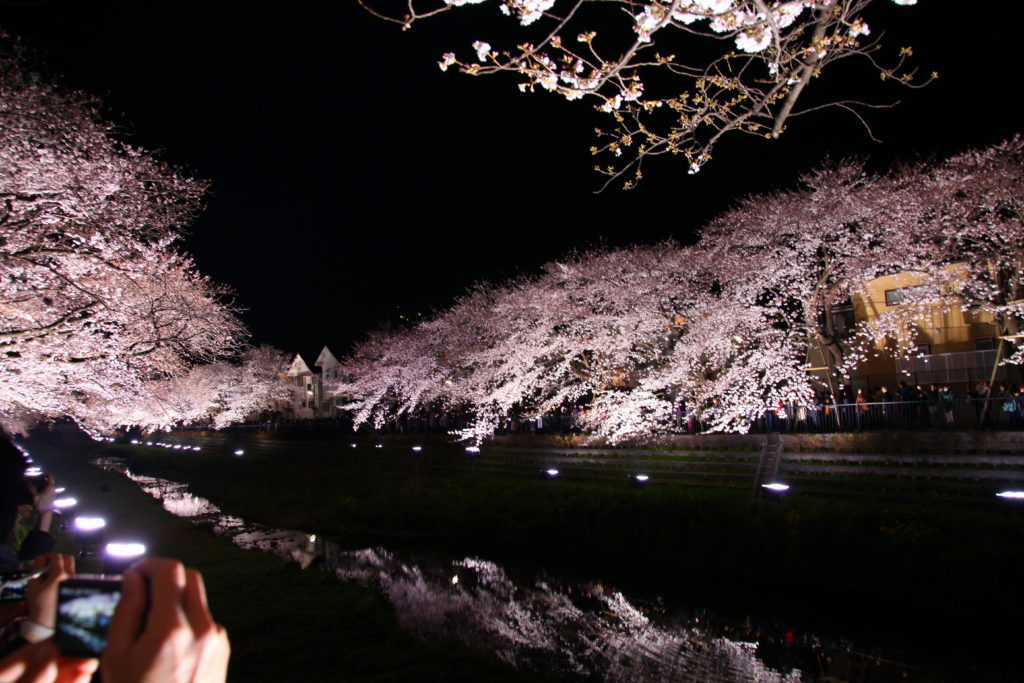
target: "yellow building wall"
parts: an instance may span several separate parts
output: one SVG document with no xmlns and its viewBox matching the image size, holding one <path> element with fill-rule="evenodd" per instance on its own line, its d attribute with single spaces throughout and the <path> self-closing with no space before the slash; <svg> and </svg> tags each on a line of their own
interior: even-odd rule
<svg viewBox="0 0 1024 683">
<path fill-rule="evenodd" d="M 869 390 L 882 384 L 895 388 L 903 377 L 898 376 L 894 359 L 908 346 L 913 348 L 927 343 L 929 354 L 939 354 L 975 351 L 975 340 L 997 336 L 997 327 L 991 314 L 983 311 L 963 311 L 957 294 L 951 294 L 944 300 L 935 302 L 929 309 L 913 319 L 918 331 L 913 340 L 878 339 L 875 348 L 878 356 L 867 359 L 854 374 L 855 384 L 870 383 Z M 871 322 L 902 304 L 890 306 L 886 302 L 886 292 L 922 285 L 928 277 L 920 273 L 904 272 L 877 278 L 867 283 L 863 294 L 856 295 L 851 299 L 857 323 Z M 955 277 L 956 270 L 964 264 L 951 264 L 945 267 Z M 859 383 L 857 377 L 864 378 Z"/>
</svg>

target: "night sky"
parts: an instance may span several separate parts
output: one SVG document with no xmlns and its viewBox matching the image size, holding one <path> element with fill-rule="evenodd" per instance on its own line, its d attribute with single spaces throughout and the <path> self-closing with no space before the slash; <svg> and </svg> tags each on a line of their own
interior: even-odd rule
<svg viewBox="0 0 1024 683">
<path fill-rule="evenodd" d="M 651 162 L 638 191 L 593 193 L 603 179 L 592 172 L 592 129 L 604 120 L 585 103 L 568 103 L 548 93 L 519 94 L 513 78 L 474 78 L 437 69 L 436 60 L 448 49 L 468 57 L 474 39 L 507 46 L 499 28 L 516 26 L 490 6 L 464 8 L 404 32 L 363 12 L 353 1 L 261 3 L 166 1 L 92 3 L 38 0 L 0 4 L 0 27 L 43 53 L 49 72 L 63 74 L 63 84 L 99 95 L 138 145 L 161 149 L 164 158 L 214 183 L 208 209 L 195 223 L 185 244 L 203 272 L 234 288 L 256 341 L 303 353 L 310 363 L 325 343 L 340 356 L 367 331 L 389 319 L 443 307 L 479 279 L 497 280 L 528 272 L 574 248 L 689 239 L 696 228 L 742 195 L 784 186 L 825 158 L 860 154 L 883 164 L 895 159 L 947 154 L 1002 139 L 1024 129 L 1020 107 L 1009 102 L 1019 92 L 1019 37 L 1024 11 L 1017 2 L 974 15 L 937 0 L 909 8 L 878 0 L 867 17 L 875 35 L 884 29 L 890 55 L 901 45 L 913 45 L 915 65 L 940 72 L 940 81 L 919 92 L 881 84 L 863 68 L 812 84 L 806 95 L 827 94 L 828 87 L 852 88 L 878 104 L 902 99 L 902 106 L 868 113 L 877 144 L 851 116 L 836 110 L 789 121 L 789 131 L 777 142 L 734 136 L 718 148 L 716 158 L 698 176 L 689 176 L 681 159 Z"/>
</svg>

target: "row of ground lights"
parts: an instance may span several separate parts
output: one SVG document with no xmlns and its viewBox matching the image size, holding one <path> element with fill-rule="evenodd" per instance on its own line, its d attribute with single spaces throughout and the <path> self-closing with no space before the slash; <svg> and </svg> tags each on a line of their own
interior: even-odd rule
<svg viewBox="0 0 1024 683">
<path fill-rule="evenodd" d="M 137 542 L 111 541 L 106 544 L 104 551 L 104 571 L 112 573 L 121 572 L 146 553 L 145 545 Z M 76 516 L 73 520 L 74 533 L 80 549 L 80 556 L 86 555 L 88 546 L 98 547 L 103 541 L 103 534 L 106 524 L 105 519 L 98 517 Z M 73 497 L 65 495 L 54 500 L 54 511 L 62 516 L 76 506 L 78 501 Z M 27 451 L 22 450 L 29 465 L 24 472 L 24 476 L 29 479 L 41 477 L 44 473 Z M 56 487 L 55 494 L 66 494 L 66 487 Z M 107 441 L 114 441 L 108 437 Z M 85 542 L 92 540 L 91 544 Z"/>
<path fill-rule="evenodd" d="M 131 445 L 142 445 L 154 447 L 161 447 L 174 450 L 178 450 L 200 452 L 202 447 L 198 446 L 190 446 L 186 444 L 174 444 L 159 442 L 148 441 L 144 442 L 135 439 L 131 441 Z M 234 451 L 234 455 L 239 456 L 244 455 L 244 449 L 238 449 Z"/>
<path fill-rule="evenodd" d="M 468 446 L 464 448 L 467 453 L 476 454 L 480 453 L 481 449 L 476 446 Z M 423 451 L 423 445 L 413 445 L 410 450 L 418 453 Z M 384 444 L 377 443 L 372 446 L 376 449 L 382 449 Z M 354 442 L 349 444 L 351 449 L 358 449 L 358 444 Z"/>
<path fill-rule="evenodd" d="M 198 452 L 202 449 L 198 446 L 193 446 L 147 441 L 144 445 L 162 447 L 177 450 L 189 450 Z M 777 493 L 784 493 L 790 491 L 790 485 L 780 482 L 770 482 L 760 485 L 765 489 Z M 1007 490 L 994 494 L 998 497 L 1006 499 L 1019 499 L 1024 500 L 1024 491 L 1016 490 Z M 647 483 L 650 478 L 648 474 L 635 474 L 630 477 L 640 483 Z M 546 475 L 553 478 L 559 476 L 559 470 L 552 468 L 543 471 Z M 472 454 L 478 454 L 482 450 L 476 446 L 466 446 L 465 451 Z M 410 448 L 414 452 L 422 452 L 423 448 L 421 445 L 415 445 Z M 243 449 L 234 450 L 234 455 L 239 456 L 245 455 Z M 131 440 L 132 445 L 141 445 L 140 440 Z M 26 470 L 26 476 L 37 476 L 42 473 L 40 469 L 35 475 L 30 475 Z M 354 442 L 350 444 L 350 448 L 355 449 L 359 446 Z M 374 448 L 383 449 L 383 444 L 377 443 Z M 70 505 L 74 505 L 76 501 L 70 497 Z M 106 436 L 105 440 L 113 442 L 112 438 Z M 60 499 L 54 505 L 59 507 Z"/>
</svg>

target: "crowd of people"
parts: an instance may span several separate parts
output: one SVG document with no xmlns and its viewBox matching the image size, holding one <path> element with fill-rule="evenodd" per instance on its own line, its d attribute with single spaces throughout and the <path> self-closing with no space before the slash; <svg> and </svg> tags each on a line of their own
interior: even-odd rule
<svg viewBox="0 0 1024 683">
<path fill-rule="evenodd" d="M 52 552 L 56 542 L 50 531 L 57 483 L 52 476 L 26 478 L 27 458 L 14 444 L 0 436 L 0 562 L 12 569 L 31 563 L 31 578 L 26 585 L 24 600 L 3 603 L 0 612 L 0 683 L 86 683 L 97 673 L 106 683 L 217 683 L 225 680 L 230 649 L 226 630 L 214 621 L 208 607 L 203 580 L 199 572 L 171 559 L 147 558 L 125 571 L 121 579 L 120 598 L 109 625 L 106 647 L 100 658 L 69 656 L 59 650 L 53 638 L 57 624 L 57 599 L 60 583 L 75 575 L 75 556 Z M 19 544 L 15 539 L 15 528 L 21 512 L 27 508 L 37 522 Z"/>
<path fill-rule="evenodd" d="M 910 385 L 902 381 L 894 391 L 883 385 L 869 391 L 863 388 L 837 387 L 835 394 L 819 393 L 810 403 L 781 402 L 755 422 L 752 432 L 827 432 L 875 429 L 941 429 L 986 427 L 1003 428 L 1018 428 L 1024 425 L 1024 387 L 1010 388 L 1002 382 L 991 387 L 984 379 L 965 393 L 948 384 Z"/>
</svg>

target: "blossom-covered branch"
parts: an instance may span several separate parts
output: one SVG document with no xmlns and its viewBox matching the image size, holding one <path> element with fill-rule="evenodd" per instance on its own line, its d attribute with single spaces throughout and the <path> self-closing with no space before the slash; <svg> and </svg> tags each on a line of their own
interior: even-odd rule
<svg viewBox="0 0 1024 683">
<path fill-rule="evenodd" d="M 670 154 L 686 158 L 690 174 L 698 172 L 711 158 L 721 137 L 736 131 L 775 139 L 783 133 L 790 118 L 801 111 L 798 103 L 808 85 L 834 63 L 852 56 L 863 57 L 883 78 L 918 87 L 935 77 L 919 78 L 905 63 L 912 50 L 903 47 L 888 67 L 874 60 L 878 47 L 864 14 L 873 0 L 566 0 L 503 0 L 497 9 L 519 23 L 522 36 L 512 47 L 493 47 L 485 35 L 473 42 L 471 54 L 444 53 L 438 65 L 444 70 L 452 66 L 469 75 L 515 74 L 522 92 L 549 91 L 570 100 L 589 99 L 612 121 L 597 130 L 598 142 L 590 149 L 594 155 L 611 156 L 594 169 L 629 189 L 642 177 L 642 162 L 648 156 Z M 374 14 L 410 28 L 420 20 L 469 5 L 482 4 L 486 0 L 446 0 L 425 6 L 415 0 L 401 3 L 402 9 L 385 10 L 386 0 L 360 0 Z M 917 0 L 894 0 L 899 5 L 913 5 Z"/>
</svg>

